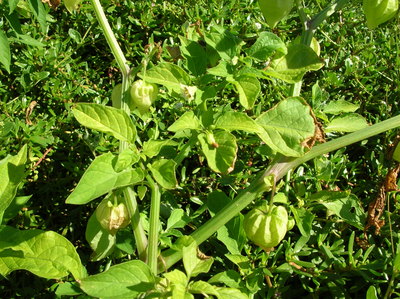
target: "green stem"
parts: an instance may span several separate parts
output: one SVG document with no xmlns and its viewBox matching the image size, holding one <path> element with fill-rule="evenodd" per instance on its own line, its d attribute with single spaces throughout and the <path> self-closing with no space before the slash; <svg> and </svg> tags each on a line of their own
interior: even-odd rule
<svg viewBox="0 0 400 299">
<path fill-rule="evenodd" d="M 158 238 L 160 222 L 159 219 L 160 210 L 161 198 L 160 192 L 158 184 L 154 182 L 149 174 L 146 178 L 149 184 L 151 191 L 151 206 L 150 210 L 149 231 L 149 235 L 148 258 L 148 264 L 153 273 L 157 273 L 158 246 Z"/>
<path fill-rule="evenodd" d="M 120 47 L 110 26 L 108 22 L 103 9 L 99 0 L 90 0 L 95 10 L 96 16 L 100 24 L 102 30 L 106 38 L 107 42 L 110 47 L 113 54 L 118 64 L 119 68 L 124 76 L 129 76 L 130 70 L 125 57 Z"/>
<path fill-rule="evenodd" d="M 212 218 L 199 228 L 191 235 L 198 245 L 206 240 L 213 235 L 216 231 L 239 213 L 243 209 L 266 190 L 266 186 L 264 182 L 264 178 L 274 174 L 276 183 L 290 170 L 316 157 L 355 143 L 397 127 L 400 126 L 400 115 L 358 131 L 316 146 L 303 156 L 298 158 L 290 158 L 286 157 L 280 158 L 278 162 L 274 163 L 251 183 L 249 187 L 244 190 L 225 207 Z M 163 264 L 158 265 L 160 272 L 170 267 L 182 258 L 181 252 L 170 249 L 163 252 Z"/>
<path fill-rule="evenodd" d="M 140 219 L 140 215 L 136 199 L 135 193 L 131 187 L 124 188 L 125 203 L 128 209 L 129 213 L 131 217 L 131 225 L 134 233 L 139 259 L 143 261 L 147 261 L 146 260 L 147 238 Z"/>
</svg>

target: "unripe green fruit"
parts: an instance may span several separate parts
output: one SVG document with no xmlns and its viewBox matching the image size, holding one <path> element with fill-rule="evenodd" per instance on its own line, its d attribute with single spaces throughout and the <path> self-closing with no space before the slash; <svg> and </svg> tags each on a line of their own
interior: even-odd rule
<svg viewBox="0 0 400 299">
<path fill-rule="evenodd" d="M 396 15 L 398 8 L 398 0 L 363 0 L 363 9 L 366 16 L 368 28 L 373 29 L 392 18 Z"/>
<path fill-rule="evenodd" d="M 281 206 L 273 206 L 270 214 L 268 214 L 268 205 L 255 208 L 248 213 L 244 218 L 244 229 L 248 238 L 257 245 L 265 249 L 271 248 L 277 246 L 281 242 L 285 235 L 288 228 L 292 223 L 288 223 L 288 215 L 286 209 Z"/>
<path fill-rule="evenodd" d="M 294 4 L 294 0 L 259 0 L 260 9 L 263 14 L 266 21 L 271 28 L 273 28 L 285 17 L 289 14 Z"/>
<path fill-rule="evenodd" d="M 130 89 L 131 101 L 129 101 L 129 106 L 131 110 L 137 109 L 141 113 L 147 112 L 152 104 L 156 100 L 158 93 L 158 88 L 156 84 L 147 83 L 142 80 L 136 80 L 132 85 Z"/>
<path fill-rule="evenodd" d="M 125 205 L 122 203 L 114 205 L 111 201 L 107 200 L 103 200 L 96 209 L 95 214 L 97 219 L 103 228 L 112 234 L 115 234 L 119 229 L 124 228 L 130 223 L 129 213 Z"/>
</svg>

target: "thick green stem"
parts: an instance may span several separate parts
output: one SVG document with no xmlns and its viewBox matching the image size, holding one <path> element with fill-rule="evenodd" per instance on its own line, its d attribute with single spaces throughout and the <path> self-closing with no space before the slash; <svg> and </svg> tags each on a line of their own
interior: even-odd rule
<svg viewBox="0 0 400 299">
<path fill-rule="evenodd" d="M 118 64 L 119 68 L 124 76 L 128 76 L 130 71 L 127 61 L 120 47 L 110 26 L 108 22 L 103 9 L 99 0 L 91 0 L 91 4 L 92 3 L 95 10 L 96 16 L 99 22 L 103 32 L 114 56 Z"/>
<path fill-rule="evenodd" d="M 149 235 L 148 258 L 148 264 L 153 273 L 157 273 L 158 248 L 158 244 L 159 240 L 158 241 L 160 222 L 159 218 L 160 212 L 161 196 L 158 184 L 154 182 L 149 174 L 146 178 L 149 184 L 151 191 L 151 204 L 149 226 Z"/>
<path fill-rule="evenodd" d="M 316 157 L 355 143 L 397 127 L 400 126 L 400 115 L 358 131 L 316 146 L 311 149 L 308 153 L 301 157 L 297 158 L 293 158 L 283 157 L 279 159 L 268 168 L 246 189 L 239 194 L 235 199 L 191 235 L 198 245 L 205 241 L 215 233 L 220 227 L 224 225 L 255 199 L 263 193 L 267 188 L 264 182 L 264 178 L 274 174 L 276 182 L 280 179 L 290 170 Z M 163 253 L 163 263 L 158 266 L 160 272 L 170 267 L 175 263 L 179 261 L 182 257 L 181 253 L 170 249 Z"/>
</svg>

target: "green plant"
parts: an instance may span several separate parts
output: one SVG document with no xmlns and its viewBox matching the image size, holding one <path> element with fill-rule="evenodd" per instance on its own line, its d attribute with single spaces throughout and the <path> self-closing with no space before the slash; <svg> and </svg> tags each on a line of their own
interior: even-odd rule
<svg viewBox="0 0 400 299">
<path fill-rule="evenodd" d="M 347 224 L 363 230 L 365 215 L 356 198 L 347 192 L 332 192 L 320 190 L 305 190 L 294 195 L 298 203 L 288 205 L 301 235 L 291 243 L 286 221 L 287 209 L 273 206 L 273 195 L 268 211 L 286 217 L 273 231 L 281 232 L 268 243 L 257 232 L 252 241 L 262 246 L 277 247 L 275 251 L 244 256 L 242 250 L 253 251 L 245 240 L 242 224 L 249 225 L 240 212 L 268 191 L 283 187 L 279 180 L 302 164 L 315 158 L 315 171 L 321 180 L 336 180 L 326 174 L 334 167 L 338 176 L 343 159 L 326 161 L 320 156 L 399 126 L 399 115 L 369 127 L 361 115 L 353 113 L 360 107 L 341 99 L 324 106 L 322 89 L 313 85 L 313 107 L 299 96 L 304 75 L 323 66 L 323 62 L 316 52 L 308 46 L 317 27 L 332 14 L 343 7 L 347 1 L 332 3 L 310 19 L 300 1 L 295 2 L 304 27 L 300 43 L 286 44 L 280 37 L 270 32 L 260 32 L 249 46 L 234 33 L 215 23 L 208 31 L 200 25 L 188 26 L 179 38 L 179 55 L 159 62 L 156 56 L 158 46 L 153 42 L 137 69 L 131 70 L 98 1 L 92 0 L 93 7 L 122 75 L 122 83 L 113 89 L 113 107 L 97 103 L 79 103 L 72 106 L 73 117 L 82 125 L 120 142 L 98 151 L 75 188 L 67 199 L 67 204 L 88 205 L 104 195 L 96 213 L 92 211 L 86 227 L 86 238 L 93 252 L 91 259 L 95 261 L 108 261 L 102 272 L 88 275 L 73 245 L 59 234 L 37 230 L 17 230 L 8 225 L 2 225 L 0 233 L 5 240 L 1 248 L 3 266 L 0 271 L 4 276 L 15 270 L 24 269 L 47 279 L 60 279 L 71 273 L 74 281 L 63 287 L 57 283 L 58 294 L 83 293 L 96 297 L 115 298 L 138 297 L 192 298 L 196 294 L 220 297 L 235 296 L 239 298 L 251 297 L 260 292 L 270 297 L 296 273 L 307 291 L 325 291 L 317 282 L 329 286 L 333 280 L 330 270 L 345 271 L 347 260 L 351 270 L 367 277 L 382 265 L 370 260 L 372 249 L 360 250 L 353 255 L 354 233 L 345 246 L 342 240 L 332 240 L 327 231 L 340 232 L 342 223 L 323 218 L 321 214 L 328 212 Z M 4 214 L 3 223 L 15 215 L 18 204 L 15 195 L 24 178 L 23 167 L 27 159 L 27 149 L 25 145 L 16 156 L 9 156 L 0 163 L 0 170 L 7 179 L 2 190 L 0 212 Z M 185 189 L 177 181 L 202 170 L 184 162 L 194 153 L 204 158 L 213 173 L 209 173 L 207 202 L 179 191 Z M 221 271 L 207 282 L 201 276 L 210 271 L 214 260 L 198 251 L 198 247 L 215 234 L 229 252 L 226 261 L 219 257 L 218 262 L 236 264 L 238 271 Z M 262 164 L 247 174 L 241 173 L 238 179 L 245 187 L 236 196 L 214 189 L 217 183 L 232 188 L 242 151 L 249 144 L 255 144 Z M 148 84 L 158 84 L 161 90 L 159 94 L 154 86 L 142 94 L 135 93 L 131 98 L 147 96 L 146 108 L 138 106 L 140 113 L 129 113 L 130 87 L 136 75 Z M 290 84 L 290 93 L 277 103 L 259 102 L 266 80 L 274 83 L 278 79 Z M 133 249 L 129 230 L 123 228 L 128 222 L 125 217 L 118 228 L 103 222 L 105 211 L 108 217 L 116 208 L 127 206 L 135 241 Z M 324 121 L 330 133 L 355 132 L 323 143 L 319 125 L 312 108 L 318 112 L 317 116 Z M 202 205 L 197 211 L 173 205 L 174 200 L 163 200 L 178 197 Z M 182 258 L 185 272 L 169 269 Z M 196 228 L 189 238 L 182 233 L 189 223 Z M 264 221 L 276 224 L 276 217 L 262 215 Z M 55 252 L 38 265 L 35 258 L 45 256 L 49 252 Z M 317 281 L 315 289 L 305 282 L 308 278 Z M 67 2 L 68 9 L 73 10 L 78 3 Z M 115 258 L 122 258 L 122 263 L 110 266 Z M 308 241 L 315 243 L 318 250 L 307 246 Z M 213 217 L 206 222 L 205 209 Z M 308 255 L 313 257 L 308 262 L 302 259 Z M 169 210 L 162 218 L 162 208 Z M 393 267 L 393 280 L 398 270 Z M 160 221 L 165 218 L 165 230 Z M 285 193 L 290 192 L 287 182 Z M 382 252 L 376 252 L 381 257 L 386 255 Z M 153 102 L 156 95 L 161 100 Z M 308 200 L 302 204 L 302 196 Z M 283 241 L 286 232 L 289 239 Z M 346 284 L 344 279 L 337 284 Z"/>
</svg>

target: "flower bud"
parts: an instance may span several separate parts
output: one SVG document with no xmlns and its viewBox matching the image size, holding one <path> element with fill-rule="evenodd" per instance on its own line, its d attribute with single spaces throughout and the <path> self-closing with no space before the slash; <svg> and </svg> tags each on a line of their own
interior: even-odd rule
<svg viewBox="0 0 400 299">
<path fill-rule="evenodd" d="M 113 204 L 110 200 L 103 200 L 96 209 L 95 214 L 97 219 L 103 228 L 109 232 L 109 233 L 114 234 L 120 229 L 126 227 L 130 222 L 129 214 L 125 204 L 121 203 L 117 204 Z"/>
</svg>

